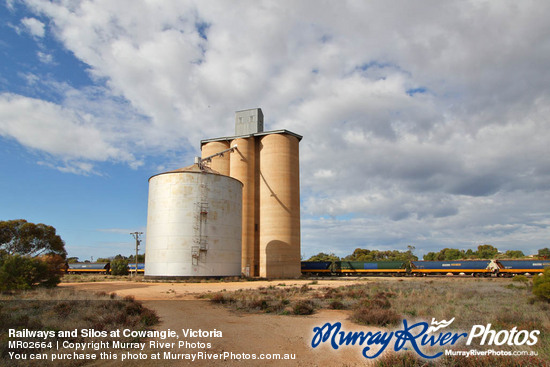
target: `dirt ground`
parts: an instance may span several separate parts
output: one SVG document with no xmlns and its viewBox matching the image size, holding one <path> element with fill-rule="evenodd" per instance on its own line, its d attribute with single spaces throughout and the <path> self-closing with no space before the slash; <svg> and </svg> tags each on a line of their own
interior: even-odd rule
<svg viewBox="0 0 550 367">
<path fill-rule="evenodd" d="M 180 335 L 179 339 L 156 340 L 162 342 L 175 342 L 175 348 L 156 347 L 147 345 L 143 353 L 149 354 L 147 360 L 121 361 L 100 360 L 95 365 L 101 366 L 169 366 L 173 365 L 212 366 L 361 366 L 369 365 L 369 361 L 361 355 L 362 348 L 357 346 L 345 346 L 335 351 L 330 345 L 322 344 L 315 349 L 311 347 L 314 327 L 323 325 L 327 322 L 341 322 L 343 331 L 359 330 L 365 331 L 370 329 L 349 322 L 347 311 L 323 310 L 309 316 L 290 316 L 266 314 L 248 314 L 235 312 L 218 305 L 211 304 L 208 300 L 197 299 L 196 295 L 207 292 L 228 291 L 266 287 L 283 283 L 287 286 L 301 286 L 312 282 L 308 280 L 278 280 L 274 281 L 201 283 L 160 283 L 126 282 L 63 283 L 59 286 L 88 291 L 114 293 L 122 297 L 131 295 L 148 307 L 155 310 L 161 319 L 161 323 L 156 326 L 157 330 L 174 330 Z M 161 359 L 168 350 L 177 354 L 202 352 L 215 353 L 227 352 L 240 355 L 241 359 L 209 360 L 152 360 L 152 355 L 160 352 Z M 217 330 L 222 332 L 223 338 L 184 338 L 181 331 L 186 329 L 201 330 Z M 256 354 L 257 358 L 266 353 L 285 354 L 295 354 L 295 360 L 258 360 L 246 359 L 245 354 Z M 353 280 L 320 280 L 310 287 L 338 286 L 357 282 Z M 184 340 L 191 343 L 210 343 L 210 348 L 203 348 L 199 345 L 185 345 L 192 348 L 178 348 L 177 343 Z"/>
</svg>

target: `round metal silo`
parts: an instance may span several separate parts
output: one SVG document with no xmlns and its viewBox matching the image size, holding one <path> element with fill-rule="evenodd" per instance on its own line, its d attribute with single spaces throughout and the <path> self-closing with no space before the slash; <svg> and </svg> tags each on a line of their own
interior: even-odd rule
<svg viewBox="0 0 550 367">
<path fill-rule="evenodd" d="M 260 143 L 260 176 L 259 180 L 260 212 L 260 233 L 259 240 L 260 262 L 260 277 L 298 277 L 300 273 L 300 198 L 299 175 L 299 140 L 294 136 L 282 133 L 280 134 L 270 134 L 262 137 Z"/>
<path fill-rule="evenodd" d="M 241 247 L 242 183 L 235 179 L 217 173 L 207 168 L 202 169 L 196 164 L 185 168 L 152 176 L 149 180 L 149 191 L 146 248 L 145 277 L 172 279 L 192 277 L 241 276 Z"/>
<path fill-rule="evenodd" d="M 219 156 L 212 158 L 211 163 L 207 165 L 215 171 L 223 175 L 230 176 L 230 153 Z M 201 154 L 202 158 L 208 157 L 215 154 L 230 148 L 229 141 L 213 141 L 202 145 L 201 150 Z"/>
</svg>

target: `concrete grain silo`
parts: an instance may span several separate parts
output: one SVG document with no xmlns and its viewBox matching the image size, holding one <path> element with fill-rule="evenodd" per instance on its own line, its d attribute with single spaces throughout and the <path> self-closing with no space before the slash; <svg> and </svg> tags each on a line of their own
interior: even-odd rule
<svg viewBox="0 0 550 367">
<path fill-rule="evenodd" d="M 287 277 L 298 277 L 300 273 L 300 203 L 299 170 L 299 143 L 301 136 L 286 130 L 263 131 L 263 114 L 261 109 L 237 111 L 235 119 L 235 136 L 202 140 L 201 147 L 203 158 L 230 147 L 238 147 L 229 154 L 229 168 L 227 174 L 243 183 L 242 252 L 242 274 L 272 278 Z M 211 167 L 226 167 L 226 153 L 224 157 L 211 158 Z"/>
<path fill-rule="evenodd" d="M 260 266 L 260 276 L 267 277 L 275 276 L 280 277 L 298 277 L 301 271 L 300 264 L 301 257 L 300 250 L 300 210 L 298 138 L 289 134 L 271 134 L 261 137 L 260 144 L 260 188 L 259 192 L 260 208 L 259 216 L 261 229 L 259 238 Z"/>
<path fill-rule="evenodd" d="M 213 159 L 209 167 L 213 170 L 223 175 L 230 176 L 230 158 L 229 153 L 217 157 Z M 208 157 L 230 148 L 228 141 L 214 141 L 204 145 L 201 152 L 202 158 Z"/>
<path fill-rule="evenodd" d="M 255 244 L 258 240 L 259 236 L 257 219 L 259 213 L 259 209 L 257 193 L 257 181 L 256 174 L 259 162 L 256 158 L 256 146 L 254 137 L 247 138 L 239 138 L 232 140 L 231 146 L 237 146 L 237 149 L 233 151 L 230 157 L 230 170 L 231 176 L 243 183 L 243 210 L 242 233 L 242 272 L 247 276 L 259 275 L 259 249 Z"/>
<path fill-rule="evenodd" d="M 197 163 L 185 168 L 152 176 L 149 180 L 149 190 L 145 273 L 145 277 L 151 279 L 172 279 L 196 277 L 241 276 L 242 210 L 242 183 L 233 178 L 220 174 Z"/>
</svg>

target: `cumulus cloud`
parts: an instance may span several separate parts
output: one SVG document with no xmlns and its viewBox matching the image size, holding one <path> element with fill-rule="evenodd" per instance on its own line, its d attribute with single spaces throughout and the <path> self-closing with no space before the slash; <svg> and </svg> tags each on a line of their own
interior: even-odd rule
<svg viewBox="0 0 550 367">
<path fill-rule="evenodd" d="M 93 116 L 78 113 L 74 110 L 65 108 L 53 103 L 3 92 L 0 96 L 0 136 L 14 139 L 24 146 L 37 151 L 45 152 L 65 163 L 58 168 L 63 171 L 77 173 L 93 173 L 93 161 L 120 161 L 135 164 L 136 160 L 133 155 L 114 145 L 100 129 Z M 56 163 L 41 162 L 39 163 L 56 167 Z"/>
<path fill-rule="evenodd" d="M 87 92 L 71 90 L 57 104 L 6 94 L 1 97 L 3 111 L 11 110 L 11 122 L 1 123 L 2 134 L 19 140 L 22 144 L 73 160 L 136 162 L 135 148 L 123 142 L 132 133 L 140 149 L 158 152 L 177 149 L 197 150 L 200 139 L 233 134 L 233 111 L 253 107 L 263 107 L 267 129 L 286 128 L 304 136 L 301 146 L 303 217 L 303 247 L 307 254 L 322 249 L 347 252 L 355 246 L 392 246 L 405 249 L 407 244 L 421 243 L 424 249 L 448 244 L 472 246 L 487 240 L 506 249 L 523 246 L 530 251 L 544 245 L 548 234 L 547 211 L 542 203 L 548 202 L 550 166 L 548 160 L 550 85 L 549 62 L 550 5 L 532 1 L 512 2 L 366 2 L 344 1 L 338 3 L 313 1 L 205 2 L 164 1 L 161 6 L 154 2 L 101 0 L 80 2 L 29 0 L 25 3 L 38 15 L 48 19 L 48 31 L 83 63 L 96 83 L 104 88 L 100 104 Z M 76 140 L 93 135 L 98 144 L 76 151 L 50 131 L 68 133 Z M 49 126 L 42 140 L 18 127 L 16 122 L 40 131 Z M 114 113 L 115 118 L 100 120 L 102 107 Z M 32 107 L 45 113 L 33 114 L 24 107 Z M 122 105 L 125 115 L 115 112 Z M 35 22 L 36 37 L 41 33 Z"/>
<path fill-rule="evenodd" d="M 33 36 L 39 38 L 41 38 L 45 36 L 45 24 L 43 23 L 39 20 L 35 18 L 22 18 L 21 22 L 25 30 Z"/>
</svg>

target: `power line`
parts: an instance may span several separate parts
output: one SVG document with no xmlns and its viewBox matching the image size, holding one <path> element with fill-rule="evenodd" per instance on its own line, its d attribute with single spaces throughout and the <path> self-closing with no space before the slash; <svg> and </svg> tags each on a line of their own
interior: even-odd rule
<svg viewBox="0 0 550 367">
<path fill-rule="evenodd" d="M 138 231 L 130 233 L 135 239 L 136 241 L 136 245 L 135 264 L 135 271 L 134 276 L 137 276 L 138 266 L 138 250 L 141 240 L 139 237 L 144 233 L 142 232 L 136 232 Z"/>
</svg>

